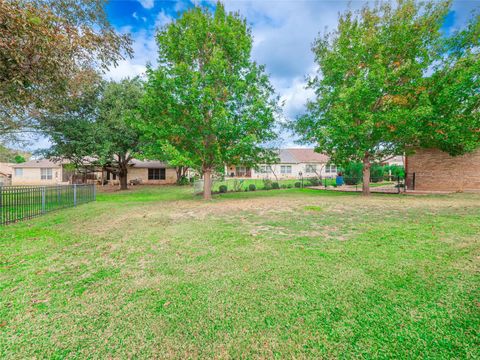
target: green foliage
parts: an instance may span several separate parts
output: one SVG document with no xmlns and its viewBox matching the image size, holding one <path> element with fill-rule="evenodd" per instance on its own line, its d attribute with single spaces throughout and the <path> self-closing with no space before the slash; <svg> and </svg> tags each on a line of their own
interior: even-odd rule
<svg viewBox="0 0 480 360">
<path fill-rule="evenodd" d="M 287 184 L 287 188 L 289 188 L 289 189 L 293 187 L 292 184 L 288 183 L 290 184 Z"/>
<path fill-rule="evenodd" d="M 84 76 L 84 72 L 104 70 L 132 53 L 130 36 L 118 34 L 108 21 L 104 10 L 105 2 L 101 0 L 37 0 L 33 1 L 15 0 L 0 1 L 0 19 L 1 29 L 0 54 L 0 137 L 12 134 L 25 127 L 38 125 L 34 120 L 39 110 L 50 111 L 52 104 L 56 103 L 59 97 L 67 96 L 69 92 L 77 90 L 79 84 L 88 79 Z"/>
<path fill-rule="evenodd" d="M 219 190 L 220 193 L 226 193 L 228 190 L 227 186 L 225 185 L 220 185 Z"/>
<path fill-rule="evenodd" d="M 405 169 L 403 166 L 397 165 L 393 164 L 395 165 L 388 165 L 384 167 L 384 175 L 386 176 L 390 174 L 395 179 L 399 177 L 403 179 L 404 177 L 405 179 Z"/>
<path fill-rule="evenodd" d="M 314 178 L 309 178 L 308 181 L 309 185 L 314 186 L 322 185 L 321 184 L 320 179 L 316 177 L 312 177 Z"/>
<path fill-rule="evenodd" d="M 250 192 L 251 191 L 256 191 L 256 185 L 254 184 L 249 184 L 248 188 Z"/>
<path fill-rule="evenodd" d="M 380 182 L 384 180 L 385 168 L 385 167 L 378 164 L 373 164 L 370 171 L 370 177 L 372 182 L 375 183 Z"/>
<path fill-rule="evenodd" d="M 264 190 L 271 190 L 272 188 L 272 180 L 268 179 L 264 179 L 263 182 L 263 186 Z"/>
<path fill-rule="evenodd" d="M 191 184 L 190 183 L 190 179 L 188 177 L 184 176 L 182 176 L 177 183 L 177 185 L 183 186 Z"/>
<path fill-rule="evenodd" d="M 273 182 L 272 185 L 272 189 L 279 189 L 280 187 L 279 183 L 277 182 Z"/>
<path fill-rule="evenodd" d="M 294 186 L 296 187 L 294 188 L 301 188 L 301 182 L 295 182 Z"/>
<path fill-rule="evenodd" d="M 14 159 L 14 162 L 17 163 L 22 163 L 26 162 L 26 160 L 24 156 L 20 155 L 16 155 Z"/>
<path fill-rule="evenodd" d="M 362 178 L 362 171 L 363 167 L 362 163 L 356 162 L 350 162 L 344 167 L 343 172 L 344 181 L 346 185 L 356 185 L 360 183 Z"/>
<path fill-rule="evenodd" d="M 273 153 L 262 146 L 276 137 L 273 127 L 275 123 L 274 117 L 278 110 L 277 100 L 264 69 L 251 60 L 252 37 L 245 20 L 237 14 L 227 13 L 222 4 L 218 3 L 214 12 L 196 7 L 183 13 L 180 18 L 160 29 L 157 35 L 157 42 L 159 49 L 159 67 L 147 70 L 146 94 L 143 100 L 143 117 L 140 126 L 147 140 L 159 146 L 169 146 L 189 160 L 194 168 L 209 177 L 212 170 L 223 168 L 225 163 L 252 166 L 263 161 Z"/>
<path fill-rule="evenodd" d="M 338 28 L 316 40 L 313 49 L 318 67 L 318 75 L 310 80 L 309 86 L 317 93 L 317 98 L 307 104 L 307 113 L 293 122 L 292 126 L 306 143 L 316 142 L 318 151 L 327 153 L 336 164 L 343 164 L 354 161 L 364 163 L 367 176 L 370 165 L 392 155 L 400 154 L 419 144 L 426 146 L 437 146 L 454 154 L 471 150 L 479 145 L 479 96 L 478 87 L 479 59 L 478 52 L 479 26 L 478 15 L 470 24 L 468 28 L 445 40 L 440 29 L 451 4 L 447 1 L 422 3 L 411 0 L 397 1 L 397 5 L 382 1 L 373 7 L 366 6 L 359 12 L 348 11 L 340 16 Z M 426 75 L 434 69 L 433 76 Z M 364 190 L 368 194 L 368 184 Z"/>
<path fill-rule="evenodd" d="M 49 135 L 53 144 L 51 148 L 45 152 L 46 156 L 67 158 L 79 165 L 87 164 L 102 167 L 119 175 L 122 188 L 126 188 L 126 177 L 129 163 L 133 156 L 141 150 L 140 135 L 137 129 L 130 125 L 137 121 L 139 101 L 143 94 L 142 84 L 139 78 L 123 80 L 119 82 L 104 82 L 99 80 L 92 85 L 84 89 L 80 95 L 73 95 L 59 104 L 56 114 L 48 114 L 42 121 L 42 127 L 45 133 Z"/>
</svg>

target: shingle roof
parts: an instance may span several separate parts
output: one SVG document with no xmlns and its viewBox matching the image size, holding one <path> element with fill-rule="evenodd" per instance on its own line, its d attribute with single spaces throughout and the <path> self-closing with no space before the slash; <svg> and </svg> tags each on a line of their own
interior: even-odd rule
<svg viewBox="0 0 480 360">
<path fill-rule="evenodd" d="M 31 160 L 23 163 L 15 164 L 11 164 L 12 168 L 58 168 L 63 164 L 67 162 L 63 161 L 55 162 L 54 161 L 47 159 L 42 159 L 38 160 Z"/>
<path fill-rule="evenodd" d="M 326 163 L 329 161 L 329 157 L 327 155 L 318 153 L 313 150 L 315 149 L 307 148 L 291 148 L 289 149 L 280 149 L 279 155 L 280 159 L 280 163 Z"/>
<path fill-rule="evenodd" d="M 136 159 L 132 159 L 130 163 L 132 167 L 137 168 L 154 168 L 168 167 L 170 166 L 166 163 L 161 161 L 153 160 L 146 160 L 144 161 Z"/>
</svg>

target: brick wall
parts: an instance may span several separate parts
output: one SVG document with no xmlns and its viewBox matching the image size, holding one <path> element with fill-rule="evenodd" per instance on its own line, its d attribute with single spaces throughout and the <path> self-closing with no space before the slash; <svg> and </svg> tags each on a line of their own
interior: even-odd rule
<svg viewBox="0 0 480 360">
<path fill-rule="evenodd" d="M 472 153 L 461 156 L 452 157 L 446 153 L 436 149 L 418 149 L 414 155 L 408 157 L 406 164 L 409 178 L 415 172 L 415 190 L 425 190 L 438 191 L 442 190 L 455 191 L 480 191 L 480 149 Z"/>
</svg>

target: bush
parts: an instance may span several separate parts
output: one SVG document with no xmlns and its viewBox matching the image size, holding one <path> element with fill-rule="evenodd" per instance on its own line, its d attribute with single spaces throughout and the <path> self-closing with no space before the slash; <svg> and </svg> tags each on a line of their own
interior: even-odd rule
<svg viewBox="0 0 480 360">
<path fill-rule="evenodd" d="M 188 185 L 189 185 L 190 181 L 186 176 L 183 176 L 178 180 L 177 184 L 181 186 Z"/>
<path fill-rule="evenodd" d="M 320 185 L 320 181 L 319 179 L 315 177 L 316 178 L 312 178 L 308 179 L 308 181 L 311 186 L 318 186 Z"/>
<path fill-rule="evenodd" d="M 280 186 L 278 182 L 273 182 L 272 185 L 272 189 L 280 189 Z"/>
<path fill-rule="evenodd" d="M 271 190 L 272 188 L 272 181 L 268 179 L 264 179 L 266 180 L 263 180 L 264 186 L 264 190 Z"/>
<path fill-rule="evenodd" d="M 287 184 L 287 188 L 291 189 L 293 187 L 292 184 Z"/>
<path fill-rule="evenodd" d="M 249 191 L 255 191 L 256 189 L 256 188 L 255 184 L 250 184 L 248 187 Z"/>
<path fill-rule="evenodd" d="M 229 190 L 228 189 L 226 185 L 220 185 L 219 188 L 219 192 L 221 193 L 225 193 Z"/>
<path fill-rule="evenodd" d="M 344 181 L 346 185 L 356 185 L 360 182 L 362 178 L 362 174 L 363 164 L 358 162 L 350 162 L 343 170 Z"/>
<path fill-rule="evenodd" d="M 281 187 L 282 189 L 286 189 L 287 187 L 287 185 L 286 184 L 282 184 Z"/>
<path fill-rule="evenodd" d="M 375 183 L 380 182 L 384 180 L 384 173 L 385 169 L 383 166 L 376 164 L 374 164 L 371 166 L 370 173 L 371 182 Z"/>
<path fill-rule="evenodd" d="M 301 188 L 301 182 L 295 182 L 294 186 L 296 187 L 294 188 Z"/>
</svg>

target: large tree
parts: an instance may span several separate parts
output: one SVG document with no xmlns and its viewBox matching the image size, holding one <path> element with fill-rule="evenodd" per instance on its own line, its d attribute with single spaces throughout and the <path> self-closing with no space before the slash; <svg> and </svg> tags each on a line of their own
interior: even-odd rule
<svg viewBox="0 0 480 360">
<path fill-rule="evenodd" d="M 138 110 L 140 99 L 143 95 L 143 85 L 138 78 L 116 82 L 91 81 L 88 86 L 78 93 L 70 94 L 69 98 L 60 101 L 55 109 L 55 113 L 49 112 L 42 122 L 42 127 L 54 145 L 46 152 L 47 156 L 55 158 L 66 158 L 80 166 L 91 166 L 100 167 L 118 176 L 121 190 L 127 189 L 127 177 L 129 164 L 133 156 L 140 152 L 140 134 L 137 129 L 130 125 L 138 120 Z"/>
<path fill-rule="evenodd" d="M 273 128 L 278 101 L 263 68 L 251 60 L 252 36 L 245 20 L 237 14 L 226 13 L 222 3 L 217 3 L 215 11 L 196 7 L 184 13 L 179 19 L 163 28 L 156 34 L 159 51 L 159 67 L 147 71 L 146 95 L 143 102 L 144 115 L 141 127 L 143 133 L 160 148 L 165 145 L 174 148 L 182 156 L 187 158 L 195 168 L 204 175 L 204 199 L 211 198 L 212 171 L 223 170 L 226 163 L 252 165 L 261 159 L 268 152 L 263 145 L 276 137 Z"/>
<path fill-rule="evenodd" d="M 107 20 L 104 10 L 105 0 L 0 0 L 0 137 L 16 132 L 34 124 L 39 111 L 48 109 L 50 104 L 86 78 L 80 74 L 89 69 L 106 69 L 131 52 L 129 36 L 117 34 Z"/>
<path fill-rule="evenodd" d="M 431 117 L 433 107 L 430 101 L 427 74 L 435 60 L 439 59 L 438 47 L 441 41 L 440 27 L 449 9 L 449 2 L 420 4 L 412 0 L 405 0 L 392 4 L 387 1 L 371 7 L 366 6 L 358 12 L 348 11 L 340 17 L 337 29 L 318 38 L 314 43 L 313 50 L 318 67 L 318 75 L 310 80 L 310 86 L 315 92 L 317 98 L 307 104 L 307 113 L 295 121 L 293 126 L 304 142 L 317 143 L 317 150 L 329 154 L 335 162 L 340 164 L 352 161 L 363 162 L 363 194 L 369 195 L 370 166 L 375 162 L 400 153 L 418 137 L 418 124 Z"/>
<path fill-rule="evenodd" d="M 415 145 L 426 147 L 433 147 L 438 148 L 454 156 L 473 151 L 480 146 L 480 15 L 476 14 L 465 27 L 457 30 L 448 37 L 443 38 L 439 51 L 439 60 L 434 64 L 431 76 L 427 79 L 429 99 L 432 105 L 432 111 L 429 117 L 423 117 L 419 123 L 419 138 Z"/>
</svg>

